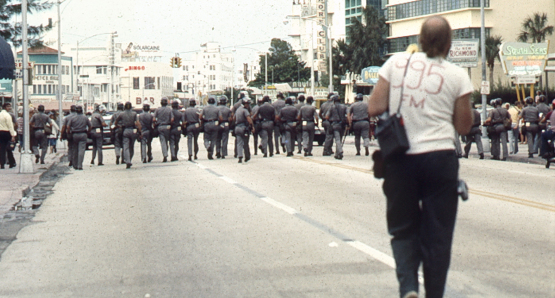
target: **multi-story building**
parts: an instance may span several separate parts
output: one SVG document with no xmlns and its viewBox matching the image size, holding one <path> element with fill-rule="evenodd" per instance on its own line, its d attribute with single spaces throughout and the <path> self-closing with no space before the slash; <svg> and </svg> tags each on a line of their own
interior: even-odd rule
<svg viewBox="0 0 555 298">
<path fill-rule="evenodd" d="M 371 6 L 380 12 L 385 8 L 387 1 L 388 0 L 345 0 L 345 13 L 344 15 L 345 19 L 345 23 L 346 43 L 350 42 L 348 34 L 349 30 L 348 29 L 352 24 L 353 18 L 355 18 L 362 22 L 362 18 L 363 10 L 366 7 Z"/>
<path fill-rule="evenodd" d="M 389 0 L 387 7 L 387 22 L 389 26 L 389 53 L 405 51 L 408 45 L 417 42 L 421 25 L 426 18 L 432 15 L 441 15 L 449 21 L 453 31 L 453 39 L 480 39 L 481 18 L 480 7 L 480 0 Z M 525 0 L 484 0 L 485 6 L 485 19 L 486 37 L 492 35 L 498 35 L 502 37 L 504 42 L 516 41 L 521 30 L 522 23 L 525 18 L 535 13 L 546 13 L 550 24 L 555 23 L 555 2 L 551 0 L 537 0 L 533 1 Z M 497 60 L 494 70 L 494 83 L 498 82 L 509 83 L 510 79 L 502 71 L 501 66 Z M 471 78 L 476 89 L 480 86 L 481 76 L 481 62 L 478 60 L 478 68 L 471 68 Z M 555 43 L 550 43 L 549 53 L 555 53 Z M 549 74 L 549 81 L 554 82 L 555 76 Z M 547 37 L 552 40 L 555 35 Z"/>
<path fill-rule="evenodd" d="M 182 88 L 188 98 L 192 98 L 203 99 L 203 103 L 207 95 L 216 94 L 223 94 L 224 90 L 231 87 L 234 74 L 234 58 L 232 52 L 223 52 L 219 44 L 215 42 L 209 42 L 201 45 L 201 49 L 195 53 L 191 55 L 191 59 L 183 60 L 179 78 L 181 83 Z M 240 83 L 236 79 L 235 84 Z"/>
</svg>

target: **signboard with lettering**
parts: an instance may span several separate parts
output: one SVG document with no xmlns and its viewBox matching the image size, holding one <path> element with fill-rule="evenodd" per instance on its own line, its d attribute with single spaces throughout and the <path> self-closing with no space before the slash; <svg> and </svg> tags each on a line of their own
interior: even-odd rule
<svg viewBox="0 0 555 298">
<path fill-rule="evenodd" d="M 327 59 L 327 49 L 326 45 L 327 33 L 322 25 L 325 25 L 326 19 L 326 0 L 317 0 L 316 5 L 316 19 L 315 17 L 316 22 L 319 27 L 317 33 L 317 59 L 318 69 L 323 72 L 327 72 L 327 68 L 325 66 L 325 62 Z"/>
<path fill-rule="evenodd" d="M 461 67 L 466 68 L 473 68 L 477 67 L 479 47 L 479 39 L 465 39 L 463 40 L 453 40 L 452 43 L 447 60 Z"/>
<path fill-rule="evenodd" d="M 378 71 L 382 68 L 377 66 L 372 66 L 363 69 L 361 75 L 363 81 L 370 84 L 377 84 L 379 76 L 378 75 Z"/>
<path fill-rule="evenodd" d="M 501 45 L 499 54 L 501 59 L 504 72 L 509 76 L 513 77 L 516 76 L 531 75 L 538 76 L 542 74 L 544 70 L 548 53 L 549 45 L 549 39 L 548 41 L 541 43 L 506 42 Z"/>
<path fill-rule="evenodd" d="M 15 63 L 16 69 L 22 69 L 23 64 L 22 59 L 15 59 Z M 33 68 L 34 66 L 34 62 L 32 62 L 28 61 L 28 68 Z"/>
</svg>

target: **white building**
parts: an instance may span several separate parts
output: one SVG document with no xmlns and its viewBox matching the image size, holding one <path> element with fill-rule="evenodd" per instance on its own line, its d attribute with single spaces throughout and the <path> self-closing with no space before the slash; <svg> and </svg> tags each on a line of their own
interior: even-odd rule
<svg viewBox="0 0 555 298">
<path fill-rule="evenodd" d="M 242 65 L 237 65 L 236 69 L 235 74 L 234 88 L 239 89 L 246 89 L 249 82 L 255 80 L 257 75 L 260 71 L 259 60 L 254 60 L 247 63 L 242 63 Z M 270 73 L 268 79 L 268 85 L 271 82 Z"/>
<path fill-rule="evenodd" d="M 213 94 L 223 94 L 226 88 L 231 88 L 234 74 L 234 58 L 232 52 L 223 52 L 219 44 L 214 42 L 209 42 L 201 45 L 201 49 L 197 52 L 191 55 L 191 59 L 183 60 L 179 78 L 182 88 L 188 98 L 206 98 L 206 95 Z"/>
</svg>

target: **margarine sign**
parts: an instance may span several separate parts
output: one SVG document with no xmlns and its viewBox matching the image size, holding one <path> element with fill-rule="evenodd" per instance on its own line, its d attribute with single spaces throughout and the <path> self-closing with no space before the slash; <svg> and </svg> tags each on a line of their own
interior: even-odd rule
<svg viewBox="0 0 555 298">
<path fill-rule="evenodd" d="M 538 76 L 543 73 L 548 53 L 549 41 L 542 43 L 531 43 L 508 42 L 501 45 L 499 54 L 501 59 L 504 72 L 509 76 L 514 77 L 514 76 L 533 75 Z"/>
</svg>

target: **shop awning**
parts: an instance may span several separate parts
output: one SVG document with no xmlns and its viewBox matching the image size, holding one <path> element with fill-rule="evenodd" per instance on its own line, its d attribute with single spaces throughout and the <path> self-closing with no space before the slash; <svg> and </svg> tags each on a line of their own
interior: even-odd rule
<svg viewBox="0 0 555 298">
<path fill-rule="evenodd" d="M 15 63 L 11 47 L 1 36 L 0 39 L 0 79 L 14 79 L 14 75 Z"/>
</svg>

